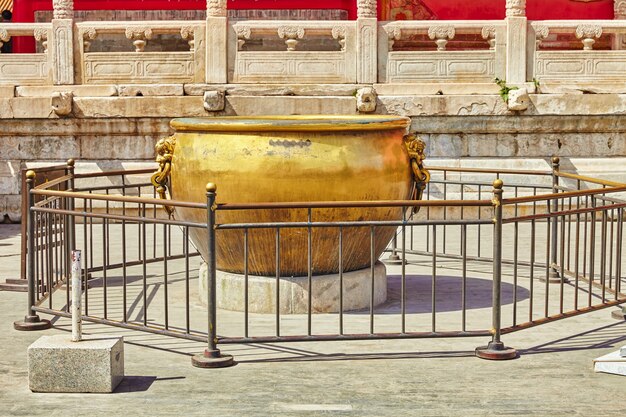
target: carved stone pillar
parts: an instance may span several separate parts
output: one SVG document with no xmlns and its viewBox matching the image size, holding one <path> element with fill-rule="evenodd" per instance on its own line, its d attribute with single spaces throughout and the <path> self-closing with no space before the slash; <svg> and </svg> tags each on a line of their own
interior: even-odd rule
<svg viewBox="0 0 626 417">
<path fill-rule="evenodd" d="M 52 53 L 50 55 L 50 64 L 52 68 L 53 81 L 55 85 L 69 85 L 74 84 L 74 63 L 73 40 L 73 27 L 74 9 L 73 0 L 53 0 L 52 34 L 48 42 L 48 46 Z"/>
<path fill-rule="evenodd" d="M 227 0 L 207 0 L 206 39 L 206 83 L 227 83 L 228 38 L 227 5 Z"/>
<path fill-rule="evenodd" d="M 357 0 L 357 83 L 377 83 L 377 0 Z"/>
<path fill-rule="evenodd" d="M 526 0 L 506 0 L 506 12 L 507 34 L 506 38 L 507 42 L 506 65 L 506 82 L 513 84 L 526 82 L 527 62 L 527 29 L 526 6 Z"/>
<path fill-rule="evenodd" d="M 614 20 L 626 20 L 626 0 L 614 0 Z M 616 34 L 614 39 L 614 45 L 613 49 L 618 50 L 626 50 L 626 35 L 622 34 Z"/>
</svg>

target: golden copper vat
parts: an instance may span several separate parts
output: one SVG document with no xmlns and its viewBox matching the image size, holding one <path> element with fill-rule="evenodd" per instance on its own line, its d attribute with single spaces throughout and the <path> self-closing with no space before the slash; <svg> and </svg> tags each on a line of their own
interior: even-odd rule
<svg viewBox="0 0 626 417">
<path fill-rule="evenodd" d="M 196 119 L 175 119 L 170 123 L 176 134 L 156 145 L 161 169 L 153 179 L 154 185 L 165 184 L 165 176 L 170 175 L 169 189 L 172 199 L 206 203 L 205 184 L 209 182 L 217 183 L 217 203 L 240 203 L 399 200 L 409 199 L 415 176 L 426 180 L 427 171 L 421 166 L 423 143 L 414 137 L 405 135 L 411 119 L 392 116 L 281 116 L 277 117 L 231 117 Z M 280 230 L 280 276 L 305 276 L 308 270 L 308 228 L 286 228 Z M 276 274 L 276 229 L 250 229 L 248 236 L 249 253 L 248 272 L 253 275 L 272 276 Z M 312 271 L 314 275 L 338 273 L 338 228 L 312 228 Z M 257 209 L 241 211 L 216 210 L 217 224 L 275 222 L 307 222 L 308 209 L 292 209 L 266 210 Z M 240 274 L 244 272 L 244 234 L 242 230 L 219 230 L 216 235 L 217 269 Z M 370 227 L 345 227 L 343 233 L 343 271 L 357 270 L 370 266 Z M 311 221 L 318 222 L 370 220 L 398 220 L 402 218 L 402 208 L 337 208 L 311 210 Z M 374 256 L 378 258 L 393 236 L 396 227 L 375 227 Z M 206 222 L 206 211 L 178 207 L 173 216 L 187 221 Z M 207 254 L 206 232 L 197 229 L 190 231 L 191 239 L 205 259 Z"/>
</svg>

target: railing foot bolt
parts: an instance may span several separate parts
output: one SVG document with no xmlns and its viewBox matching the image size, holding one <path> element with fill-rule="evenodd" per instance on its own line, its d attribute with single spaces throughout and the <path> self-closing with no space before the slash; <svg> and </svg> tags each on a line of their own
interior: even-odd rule
<svg viewBox="0 0 626 417">
<path fill-rule="evenodd" d="M 476 348 L 475 352 L 476 356 L 482 359 L 491 360 L 507 360 L 514 359 L 518 357 L 518 353 L 516 349 L 509 347 L 504 346 L 503 342 L 495 342 L 491 341 L 487 346 L 483 346 Z"/>
<path fill-rule="evenodd" d="M 220 350 L 213 351 L 205 350 L 205 352 L 201 354 L 195 355 L 192 358 L 192 366 L 200 368 L 218 368 L 229 367 L 235 365 L 235 363 L 232 355 L 225 354 L 221 354 Z"/>
<path fill-rule="evenodd" d="M 32 331 L 45 330 L 51 328 L 51 322 L 48 320 L 42 319 L 37 315 L 32 316 L 25 316 L 24 321 L 18 321 L 14 322 L 14 329 L 20 331 Z"/>
<path fill-rule="evenodd" d="M 562 283 L 566 284 L 570 281 L 565 277 L 561 277 L 561 275 L 557 270 L 553 269 L 552 268 L 548 274 L 547 282 L 551 284 L 558 284 Z M 545 283 L 546 281 L 546 276 L 542 276 L 538 278 L 540 282 Z"/>
<path fill-rule="evenodd" d="M 390 254 L 388 258 L 383 260 L 384 263 L 389 264 L 400 264 L 406 263 L 406 261 L 400 258 L 401 257 L 397 254 Z"/>
</svg>

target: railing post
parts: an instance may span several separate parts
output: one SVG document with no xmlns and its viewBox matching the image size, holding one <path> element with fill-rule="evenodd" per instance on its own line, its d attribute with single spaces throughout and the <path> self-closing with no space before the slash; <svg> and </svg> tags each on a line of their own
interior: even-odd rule
<svg viewBox="0 0 626 417">
<path fill-rule="evenodd" d="M 206 41 L 203 46 L 196 44 L 196 47 L 204 47 L 206 51 L 206 83 L 211 84 L 223 84 L 227 83 L 228 53 L 228 37 L 227 0 L 207 0 L 206 36 L 205 37 Z"/>
<path fill-rule="evenodd" d="M 555 216 L 548 219 L 551 223 L 550 224 L 550 265 L 548 275 L 548 281 L 551 283 L 561 283 L 561 281 L 566 281 L 566 279 L 560 276 L 559 269 L 557 265 L 558 261 L 557 254 L 558 256 L 558 217 Z M 559 178 L 558 174 L 560 167 L 560 161 L 559 157 L 554 157 L 551 159 L 552 167 L 552 190 L 553 194 L 557 194 L 559 191 Z M 549 212 L 554 213 L 558 212 L 559 204 L 559 200 L 555 198 L 549 204 Z"/>
<path fill-rule="evenodd" d="M 377 56 L 378 52 L 378 48 L 377 43 L 378 39 L 377 26 L 377 0 L 357 0 L 357 83 L 362 84 L 370 84 L 378 82 L 377 78 L 378 64 Z"/>
<path fill-rule="evenodd" d="M 517 352 L 514 348 L 506 347 L 501 340 L 501 282 L 502 276 L 501 272 L 502 262 L 502 232 L 503 210 L 502 204 L 503 184 L 503 180 L 497 179 L 493 182 L 493 197 L 494 221 L 493 244 L 493 278 L 492 295 L 493 299 L 492 308 L 492 331 L 493 335 L 492 340 L 488 345 L 476 348 L 475 352 L 476 356 L 483 359 L 498 360 L 512 359 L 517 357 Z"/>
<path fill-rule="evenodd" d="M 213 182 L 206 185 L 207 207 L 207 237 L 208 259 L 205 259 L 207 266 L 207 300 L 208 322 L 208 348 L 201 354 L 196 355 L 192 357 L 192 365 L 196 367 L 205 368 L 213 368 L 226 367 L 234 365 L 233 357 L 230 355 L 222 355 L 217 346 L 216 293 L 216 243 L 215 239 L 216 227 L 215 215 L 216 205 L 216 186 Z"/>
<path fill-rule="evenodd" d="M 74 17 L 73 0 L 53 0 L 53 6 L 52 33 L 49 42 L 53 81 L 54 85 L 70 85 L 74 84 L 74 72 L 73 29 Z"/>
<path fill-rule="evenodd" d="M 35 213 L 32 209 L 34 205 L 34 198 L 31 191 L 35 184 L 36 175 L 34 171 L 30 170 L 26 172 L 26 188 L 23 192 L 27 193 L 27 199 L 28 215 L 21 221 L 27 221 L 27 265 L 28 287 L 28 300 L 27 313 L 23 321 L 18 321 L 14 322 L 14 329 L 22 331 L 44 330 L 51 327 L 50 321 L 41 319 L 33 309 L 35 302 L 36 287 L 35 276 L 35 232 L 34 221 Z"/>
<path fill-rule="evenodd" d="M 526 6 L 526 0 L 506 0 L 506 7 L 506 81 L 510 84 L 522 84 L 526 82 L 527 64 L 527 29 Z"/>
<path fill-rule="evenodd" d="M 68 260 L 68 264 L 66 267 L 67 275 L 67 279 L 69 282 L 70 276 L 69 272 L 71 269 L 71 252 L 76 247 L 75 226 L 75 217 L 71 215 L 65 216 L 66 220 L 65 224 L 67 228 L 64 232 L 64 238 L 66 254 L 66 259 Z M 66 167 L 66 175 L 71 176 L 67 183 L 67 191 L 74 191 L 74 173 L 75 163 L 74 159 L 68 159 Z M 66 201 L 66 209 L 72 211 L 75 209 L 75 202 L 73 197 L 68 197 Z"/>
</svg>

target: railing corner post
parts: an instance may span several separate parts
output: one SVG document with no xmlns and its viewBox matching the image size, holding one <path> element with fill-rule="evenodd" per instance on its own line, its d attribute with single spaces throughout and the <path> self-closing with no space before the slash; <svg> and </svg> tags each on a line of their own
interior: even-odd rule
<svg viewBox="0 0 626 417">
<path fill-rule="evenodd" d="M 499 360 L 513 359 L 517 357 L 518 353 L 514 348 L 506 347 L 501 340 L 501 290 L 502 268 L 502 235 L 503 213 L 502 200 L 503 188 L 503 181 L 497 178 L 493 183 L 493 196 L 494 222 L 493 245 L 493 277 L 492 296 L 493 300 L 492 305 L 492 339 L 487 346 L 483 346 L 476 348 L 475 352 L 476 356 L 482 359 Z"/>
<path fill-rule="evenodd" d="M 34 205 L 34 199 L 32 191 L 35 184 L 36 174 L 33 170 L 26 171 L 26 190 L 24 190 L 27 196 L 28 215 L 21 220 L 27 222 L 27 266 L 28 288 L 28 300 L 27 313 L 23 320 L 14 322 L 14 330 L 27 331 L 44 330 L 51 327 L 51 322 L 47 320 L 41 319 L 33 309 L 35 302 L 36 285 L 35 278 L 35 232 L 34 221 L 35 213 L 32 209 Z"/>
<path fill-rule="evenodd" d="M 216 243 L 215 238 L 216 226 L 215 216 L 216 206 L 216 193 L 217 187 L 213 182 L 206 185 L 207 208 L 207 247 L 208 259 L 204 259 L 207 265 L 207 298 L 208 330 L 207 334 L 208 344 L 208 348 L 201 354 L 192 356 L 192 365 L 201 368 L 217 368 L 226 367 L 234 365 L 233 357 L 230 355 L 223 355 L 217 347 L 218 339 L 217 335 L 216 304 Z"/>
<path fill-rule="evenodd" d="M 554 216 L 547 219 L 550 224 L 550 262 L 547 279 L 549 283 L 557 283 L 566 282 L 567 280 L 560 276 L 558 264 L 558 217 Z M 552 172 L 552 193 L 556 195 L 559 191 L 559 180 L 560 158 L 555 156 L 551 158 Z M 554 213 L 558 212 L 559 204 L 558 198 L 554 198 L 550 201 L 548 209 L 550 213 Z"/>
</svg>

